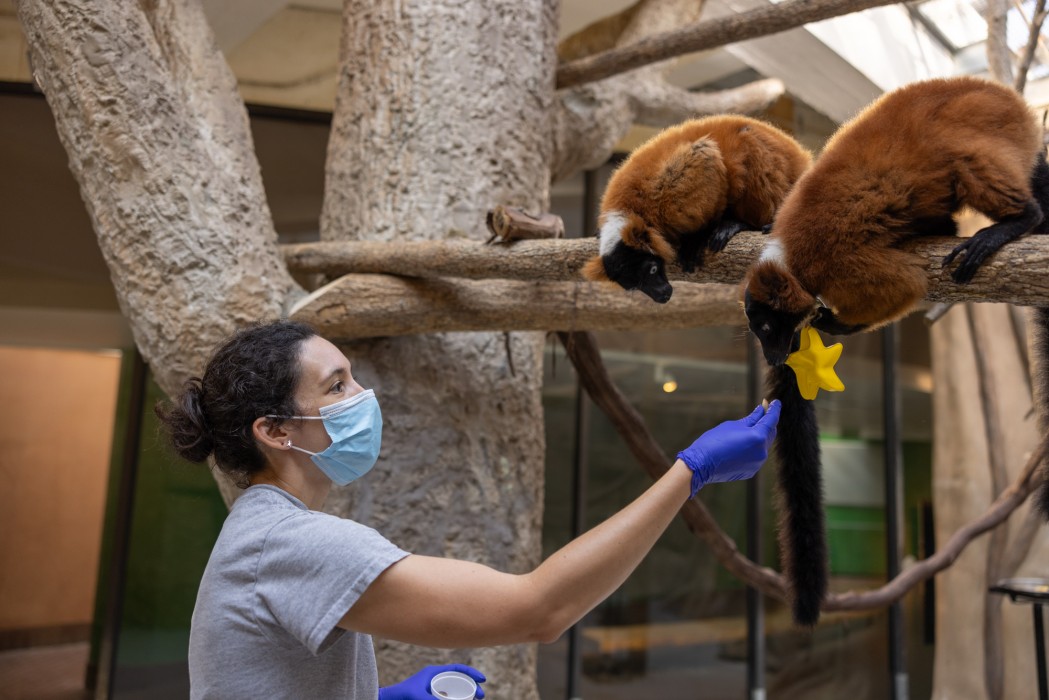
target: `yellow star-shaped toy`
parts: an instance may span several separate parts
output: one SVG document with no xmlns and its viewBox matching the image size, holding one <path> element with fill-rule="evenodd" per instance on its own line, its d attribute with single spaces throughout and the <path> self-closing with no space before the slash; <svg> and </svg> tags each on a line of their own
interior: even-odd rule
<svg viewBox="0 0 1049 700">
<path fill-rule="evenodd" d="M 802 332 L 799 350 L 789 355 L 785 363 L 794 370 L 797 377 L 799 391 L 802 397 L 808 400 L 815 399 L 820 388 L 829 391 L 844 391 L 844 385 L 836 374 L 833 367 L 839 358 L 843 348 L 841 342 L 826 348 L 817 330 L 807 326 Z"/>
</svg>

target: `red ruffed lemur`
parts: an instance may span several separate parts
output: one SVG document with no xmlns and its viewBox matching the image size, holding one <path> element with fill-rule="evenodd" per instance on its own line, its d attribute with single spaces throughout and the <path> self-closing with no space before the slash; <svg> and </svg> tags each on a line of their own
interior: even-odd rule
<svg viewBox="0 0 1049 700">
<path fill-rule="evenodd" d="M 741 230 L 767 227 L 789 189 L 811 162 L 811 154 L 783 131 L 763 122 L 743 116 L 722 115 L 690 120 L 666 129 L 636 149 L 614 173 L 603 195 L 600 210 L 599 254 L 583 267 L 583 276 L 590 280 L 611 280 L 628 290 L 639 289 L 660 304 L 668 301 L 672 293 L 665 266 L 676 259 L 683 271 L 690 272 L 702 264 L 704 249 L 719 251 Z"/>
<path fill-rule="evenodd" d="M 797 346 L 801 329 L 809 325 L 832 334 L 848 334 L 875 329 L 907 315 L 926 294 L 925 260 L 899 246 L 912 236 L 957 234 L 953 214 L 966 205 L 996 222 L 960 243 L 943 261 L 945 269 L 957 261 L 951 276 L 958 283 L 967 283 L 989 257 L 1007 243 L 1026 233 L 1049 233 L 1049 175 L 1041 129 L 1022 97 L 1010 88 L 981 79 L 962 77 L 918 82 L 884 95 L 839 130 L 782 203 L 763 252 L 745 276 L 744 304 L 749 326 L 761 343 L 770 371 L 770 394 L 783 402 L 776 449 L 780 465 L 779 488 L 784 511 L 780 539 L 796 622 L 814 625 L 827 587 L 826 556 L 818 432 L 813 404 L 800 397 L 793 374 L 783 363 Z M 1049 312 L 1039 309 L 1040 353 L 1048 358 L 1045 336 Z M 1042 510 L 1049 513 L 1049 492 L 1043 484 L 1040 497 Z"/>
</svg>

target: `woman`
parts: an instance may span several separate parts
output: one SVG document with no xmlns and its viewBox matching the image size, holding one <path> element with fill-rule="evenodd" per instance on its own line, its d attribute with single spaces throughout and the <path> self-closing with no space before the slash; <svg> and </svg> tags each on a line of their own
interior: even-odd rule
<svg viewBox="0 0 1049 700">
<path fill-rule="evenodd" d="M 551 642 L 618 587 L 643 558 L 680 509 L 704 484 L 750 478 L 764 462 L 779 416 L 779 403 L 711 429 L 680 454 L 671 469 L 632 504 L 558 551 L 530 573 L 513 576 L 476 563 L 407 553 L 362 524 L 318 512 L 333 483 L 344 485 L 368 472 L 378 457 L 382 419 L 374 394 L 355 383 L 350 363 L 340 350 L 303 323 L 279 321 L 237 332 L 213 354 L 201 378 L 190 379 L 174 407 L 158 408 L 176 450 L 189 461 L 202 462 L 213 454 L 218 466 L 247 489 L 232 506 L 202 578 L 192 622 L 189 659 L 193 698 L 337 698 L 394 700 L 429 697 L 428 682 L 440 670 L 459 670 L 483 682 L 483 675 L 467 666 L 429 667 L 402 683 L 379 690 L 371 635 L 432 647 L 463 648 L 526 642 Z M 462 614 L 462 601 L 470 601 L 468 616 Z"/>
</svg>

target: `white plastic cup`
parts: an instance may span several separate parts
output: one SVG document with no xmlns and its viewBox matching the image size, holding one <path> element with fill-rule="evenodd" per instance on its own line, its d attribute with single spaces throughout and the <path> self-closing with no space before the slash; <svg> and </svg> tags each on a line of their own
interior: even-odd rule
<svg viewBox="0 0 1049 700">
<path fill-rule="evenodd" d="M 477 683 L 468 675 L 454 671 L 447 671 L 438 674 L 431 679 L 430 686 L 431 693 L 434 697 L 444 700 L 471 700 L 476 697 Z"/>
</svg>

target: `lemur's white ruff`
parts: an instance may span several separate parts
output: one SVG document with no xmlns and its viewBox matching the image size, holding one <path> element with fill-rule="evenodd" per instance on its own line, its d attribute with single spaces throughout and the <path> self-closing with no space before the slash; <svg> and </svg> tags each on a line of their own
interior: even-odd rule
<svg viewBox="0 0 1049 700">
<path fill-rule="evenodd" d="M 624 215 L 617 211 L 608 211 L 603 218 L 603 223 L 600 230 L 599 251 L 602 256 L 611 254 L 616 243 L 622 240 L 621 234 L 626 224 L 626 219 Z"/>
<path fill-rule="evenodd" d="M 780 240 L 775 238 L 770 238 L 766 243 L 758 259 L 759 262 L 770 262 L 786 269 L 786 264 L 785 253 Z"/>
</svg>

